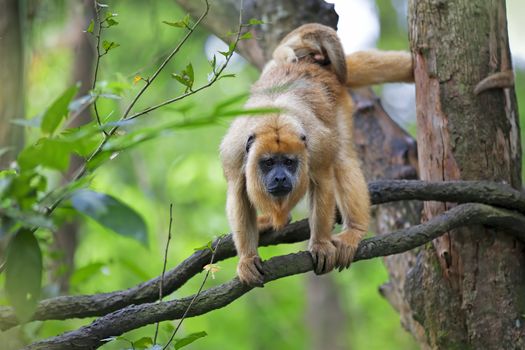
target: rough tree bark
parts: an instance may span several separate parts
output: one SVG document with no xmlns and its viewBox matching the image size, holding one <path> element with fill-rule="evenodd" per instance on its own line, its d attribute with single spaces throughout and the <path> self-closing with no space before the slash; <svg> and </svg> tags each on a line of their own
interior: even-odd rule
<svg viewBox="0 0 525 350">
<path fill-rule="evenodd" d="M 504 0 L 455 1 L 413 0 L 409 4 L 410 40 L 415 60 L 415 70 L 420 174 L 423 180 L 489 180 L 508 183 L 517 188 L 521 188 L 519 123 L 514 88 L 495 88 L 475 94 L 474 89 L 478 82 L 492 74 L 511 70 Z M 523 320 L 525 300 L 525 264 L 522 243 L 500 230 L 492 230 L 477 225 L 443 235 L 421 251 L 407 279 L 406 292 L 413 316 L 425 327 L 428 343 L 432 348 L 455 349 L 506 349 L 525 348 L 525 326 Z M 453 206 L 447 203 L 427 202 L 424 208 L 425 219 L 429 219 Z"/>
</svg>

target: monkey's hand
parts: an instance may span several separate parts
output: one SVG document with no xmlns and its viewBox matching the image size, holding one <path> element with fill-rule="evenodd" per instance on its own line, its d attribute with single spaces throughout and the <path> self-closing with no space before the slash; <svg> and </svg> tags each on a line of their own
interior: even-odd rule
<svg viewBox="0 0 525 350">
<path fill-rule="evenodd" d="M 336 256 L 337 252 L 336 248 L 333 243 L 329 240 L 322 240 L 318 241 L 310 241 L 309 246 L 309 250 L 312 256 L 313 261 L 314 265 L 314 272 L 317 274 L 323 274 L 329 272 L 334 269 L 336 261 Z"/>
<path fill-rule="evenodd" d="M 335 246 L 337 251 L 335 264 L 339 269 L 341 271 L 346 268 L 348 268 L 353 260 L 354 256 L 362 236 L 364 232 L 354 229 L 350 229 L 344 231 L 337 235 L 332 237 L 332 242 Z"/>
<path fill-rule="evenodd" d="M 242 283 L 254 287 L 263 287 L 264 281 L 264 275 L 262 263 L 261 258 L 257 255 L 249 257 L 241 257 L 237 266 L 237 274 L 239 278 Z"/>
</svg>

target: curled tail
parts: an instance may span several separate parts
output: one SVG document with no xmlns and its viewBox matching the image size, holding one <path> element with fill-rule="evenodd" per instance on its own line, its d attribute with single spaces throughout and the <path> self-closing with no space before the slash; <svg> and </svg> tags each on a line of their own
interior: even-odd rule
<svg viewBox="0 0 525 350">
<path fill-rule="evenodd" d="M 289 33 L 280 43 L 273 53 L 274 64 L 304 61 L 320 65 L 334 73 L 337 77 L 341 84 L 351 87 L 359 87 L 389 82 L 414 82 L 412 60 L 410 52 L 396 51 L 386 51 L 372 50 L 356 52 L 345 56 L 343 48 L 335 30 L 327 26 L 315 23 L 309 23 L 301 26 Z"/>
</svg>

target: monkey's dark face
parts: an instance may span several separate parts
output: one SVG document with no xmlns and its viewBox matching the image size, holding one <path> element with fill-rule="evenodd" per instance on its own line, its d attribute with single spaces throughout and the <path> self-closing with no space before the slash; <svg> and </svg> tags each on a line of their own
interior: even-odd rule
<svg viewBox="0 0 525 350">
<path fill-rule="evenodd" d="M 285 154 L 270 154 L 261 157 L 258 162 L 258 164 L 262 179 L 267 192 L 276 197 L 282 197 L 288 195 L 293 190 L 294 184 L 296 181 L 298 165 L 298 161 L 297 156 Z"/>
</svg>

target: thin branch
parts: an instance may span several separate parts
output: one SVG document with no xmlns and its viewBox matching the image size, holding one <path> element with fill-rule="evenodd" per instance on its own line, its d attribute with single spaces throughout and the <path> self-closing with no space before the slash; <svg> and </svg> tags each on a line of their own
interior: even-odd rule
<svg viewBox="0 0 525 350">
<path fill-rule="evenodd" d="M 100 18 L 100 7 L 97 0 L 93 0 L 93 4 L 95 8 L 95 19 L 97 27 L 96 40 L 96 47 L 97 59 L 96 57 L 94 76 L 91 90 L 94 91 L 96 85 L 99 67 L 100 60 L 102 56 L 100 52 L 100 45 L 102 29 L 102 22 Z M 97 106 L 97 101 L 98 97 L 94 95 L 93 105 L 97 122 L 100 127 L 102 125 L 99 114 Z M 106 130 L 102 130 L 105 135 L 107 136 Z"/>
<path fill-rule="evenodd" d="M 212 270 L 208 269 L 204 278 L 196 294 L 194 295 L 183 314 L 177 326 L 173 332 L 170 338 L 163 348 L 162 350 L 165 350 L 172 342 L 174 337 L 182 324 L 182 323 L 187 316 L 192 306 L 201 293 L 204 286 Z M 212 254 L 209 265 L 213 265 L 217 249 L 222 238 L 218 238 L 216 244 L 212 248 Z"/>
<path fill-rule="evenodd" d="M 416 199 L 437 200 L 463 203 L 468 201 L 477 202 L 519 210 L 525 208 L 525 195 L 507 185 L 483 182 L 434 182 L 412 181 L 383 180 L 369 183 L 372 203 L 377 204 L 397 200 Z M 48 320 L 52 319 L 61 320 L 71 318 L 100 316 L 125 307 L 131 304 L 138 304 L 155 301 L 158 297 L 159 286 L 161 278 L 157 277 L 125 290 L 92 295 L 62 296 L 44 300 L 39 303 L 33 320 Z M 178 289 L 199 272 L 210 261 L 210 254 L 207 249 L 195 252 L 176 267 L 167 272 L 164 279 L 163 292 L 166 296 Z M 260 246 L 299 242 L 309 239 L 309 231 L 307 219 L 287 225 L 283 230 L 267 232 L 261 235 Z M 223 237 L 220 249 L 217 253 L 216 260 L 220 261 L 236 255 L 231 235 Z M 0 307 L 0 330 L 8 329 L 18 324 L 11 307 Z"/>
<path fill-rule="evenodd" d="M 253 289 L 240 283 L 237 277 L 230 281 L 202 292 L 198 297 L 192 296 L 181 299 L 159 303 L 148 303 L 140 305 L 132 305 L 95 320 L 91 324 L 55 337 L 31 344 L 24 349 L 30 350 L 43 349 L 51 350 L 62 349 L 91 349 L 102 345 L 104 339 L 159 321 L 179 319 L 183 316 L 191 302 L 196 299 L 192 308 L 186 315 L 188 317 L 197 316 L 225 306 Z M 482 204 L 469 203 L 460 205 L 422 224 L 388 234 L 376 236 L 362 241 L 359 246 L 354 261 L 363 260 L 400 253 L 420 246 L 455 228 L 468 225 L 484 225 L 500 227 L 508 230 L 523 239 L 524 234 L 520 228 L 525 227 L 525 216 L 510 210 L 496 208 Z M 273 257 L 264 263 L 265 283 L 288 276 L 312 271 L 313 267 L 311 256 L 307 251 L 283 256 Z"/>
<path fill-rule="evenodd" d="M 145 84 L 132 100 L 119 120 L 120 121 L 126 120 L 131 110 L 142 95 L 162 71 L 171 59 L 179 52 L 181 48 L 208 14 L 210 6 L 208 0 L 204 0 L 206 4 L 206 8 L 202 14 L 194 24 L 194 25 L 188 28 L 188 31 L 184 37 L 157 69 L 154 73 L 151 78 L 147 79 Z M 81 166 L 76 174 L 73 178 L 72 183 L 84 176 L 87 170 L 87 166 L 91 160 L 93 160 L 96 156 L 100 154 L 103 148 L 112 136 L 115 134 L 119 127 L 117 125 L 112 128 L 93 153 L 88 158 L 85 163 Z M 46 214 L 49 215 L 54 211 L 63 200 L 65 196 L 61 196 L 46 210 Z"/>
<path fill-rule="evenodd" d="M 166 243 L 164 255 L 163 267 L 161 275 L 159 290 L 159 302 L 162 302 L 163 298 L 163 294 L 164 278 L 166 270 L 168 253 L 170 241 L 171 239 L 171 233 L 173 217 L 172 212 L 173 214 L 173 205 L 174 204 L 170 203 L 169 212 L 169 224 L 167 241 Z M 159 322 L 157 322 L 154 337 L 153 344 L 156 344 L 159 328 Z"/>
</svg>

